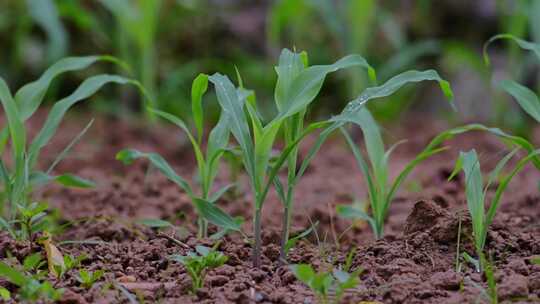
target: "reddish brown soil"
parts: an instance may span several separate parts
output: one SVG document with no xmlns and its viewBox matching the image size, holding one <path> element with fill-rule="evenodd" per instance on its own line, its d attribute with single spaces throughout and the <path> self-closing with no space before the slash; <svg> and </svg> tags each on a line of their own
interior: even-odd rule
<svg viewBox="0 0 540 304">
<path fill-rule="evenodd" d="M 282 208 L 273 193 L 264 207 L 263 268 L 253 269 L 250 262 L 250 246 L 238 235 L 229 235 L 218 246 L 229 258 L 227 264 L 210 272 L 205 287 L 194 295 L 189 293 L 190 280 L 182 266 L 167 259 L 170 254 L 183 254 L 198 244 L 212 245 L 212 240 L 198 240 L 193 237 L 195 218 L 188 197 L 157 172 L 145 177 L 147 164 L 142 161 L 127 167 L 114 160 L 115 153 L 122 148 L 130 147 L 159 152 L 186 177 L 193 175 L 193 159 L 182 135 L 174 128 L 155 126 L 150 127 L 100 118 L 67 160 L 58 167 L 58 171 L 69 171 L 97 181 L 98 186 L 91 190 L 72 190 L 50 185 L 39 194 L 60 210 L 62 222 L 69 224 L 55 239 L 62 252 L 76 255 L 84 253 L 89 257 L 83 264 L 88 270 L 105 269 L 105 278 L 88 290 L 81 289 L 71 273 L 58 285 L 66 288 L 64 299 L 66 303 L 98 303 L 127 302 L 126 297 L 108 283 L 117 282 L 148 303 L 312 303 L 317 302 L 309 289 L 297 281 L 287 266 L 279 266 L 279 232 Z M 289 254 L 289 263 L 309 263 L 319 268 L 342 264 L 351 249 L 356 249 L 352 269 L 362 268 L 361 283 L 356 289 L 348 291 L 342 302 L 379 301 L 385 303 L 463 303 L 486 302 L 476 284 L 486 288 L 485 279 L 469 265 L 464 265 L 461 272 L 455 272 L 456 243 L 458 234 L 458 222 L 462 222 L 461 247 L 472 254 L 470 226 L 466 210 L 463 181 L 459 178 L 450 182 L 446 181 L 459 149 L 476 148 L 482 157 L 483 168 L 489 168 L 503 154 L 504 146 L 486 134 L 470 133 L 448 143 L 454 148 L 421 164 L 409 180 L 417 183 L 415 192 L 411 182 L 405 185 L 391 206 L 384 239 L 374 241 L 370 229 L 363 223 L 358 223 L 350 230 L 351 222 L 335 216 L 335 204 L 350 202 L 354 196 L 365 197 L 364 185 L 351 154 L 340 138 L 333 139 L 324 146 L 298 187 L 293 218 L 293 231 L 301 231 L 318 220 L 318 234 L 300 242 Z M 534 168 L 527 168 L 511 183 L 488 237 L 487 250 L 493 261 L 500 300 L 510 302 L 538 302 L 540 295 L 540 266 L 531 264 L 531 258 L 540 255 L 540 197 L 538 186 L 540 175 Z M 398 149 L 391 160 L 393 175 L 445 125 L 428 123 L 386 132 L 389 140 L 408 138 L 409 142 Z M 240 215 L 246 218 L 245 232 L 250 233 L 250 195 L 243 179 L 237 196 L 229 195 L 218 204 L 233 215 Z M 21 260 L 29 252 L 40 248 L 12 240 L 4 232 L 0 236 L 0 257 L 4 258 L 8 251 Z M 76 123 L 67 123 L 45 154 L 45 164 L 83 127 Z M 160 218 L 172 221 L 183 229 L 159 232 L 134 223 L 140 218 Z M 227 167 L 223 165 L 224 169 L 217 182 L 218 186 L 228 183 Z M 164 235 L 172 235 L 189 248 L 168 240 Z M 94 241 L 80 244 L 61 243 L 61 241 Z M 1 281 L 2 286 L 13 287 Z"/>
</svg>

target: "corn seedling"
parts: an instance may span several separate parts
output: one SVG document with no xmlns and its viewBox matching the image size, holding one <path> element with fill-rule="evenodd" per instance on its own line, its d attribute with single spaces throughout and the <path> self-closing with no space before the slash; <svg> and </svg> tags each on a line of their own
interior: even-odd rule
<svg viewBox="0 0 540 304">
<path fill-rule="evenodd" d="M 264 125 L 256 106 L 255 100 L 250 92 L 243 89 L 242 82 L 238 91 L 228 77 L 217 73 L 209 77 L 216 89 L 219 104 L 230 120 L 230 129 L 242 152 L 242 162 L 249 178 L 254 198 L 253 203 L 254 240 L 253 255 L 253 263 L 255 267 L 260 267 L 261 261 L 261 217 L 263 205 L 272 184 L 276 184 L 279 195 L 288 210 L 284 216 L 289 216 L 293 190 L 299 175 L 291 174 L 294 168 L 289 168 L 288 188 L 292 195 L 286 195 L 282 185 L 278 182 L 277 173 L 286 161 L 290 166 L 296 162 L 297 146 L 304 137 L 312 132 L 329 124 L 325 122 L 314 123 L 304 128 L 303 120 L 308 107 L 318 94 L 328 73 L 354 66 L 361 66 L 373 70 L 361 56 L 355 55 L 347 56 L 330 65 L 323 65 L 307 66 L 307 57 L 304 53 L 298 54 L 285 49 L 280 56 L 280 62 L 276 69 L 278 76 L 275 92 L 275 100 L 278 112 L 272 120 Z M 286 147 L 275 157 L 275 161 L 271 162 L 271 155 L 277 135 L 280 129 L 284 129 Z M 284 235 L 288 236 L 287 222 Z M 282 245 L 283 252 L 286 241 Z"/>
<path fill-rule="evenodd" d="M 89 289 L 104 275 L 104 271 L 103 270 L 89 271 L 84 269 L 80 269 L 76 278 L 83 288 Z"/>
<path fill-rule="evenodd" d="M 37 80 L 21 87 L 13 97 L 4 79 L 0 79 L 0 98 L 7 120 L 7 125 L 0 133 L 0 152 L 4 157 L 6 145 L 11 142 L 11 158 L 9 162 L 0 161 L 0 178 L 3 188 L 0 204 L 0 226 L 11 234 L 15 238 L 31 239 L 34 234 L 39 231 L 39 222 L 45 215 L 46 205 L 32 201 L 32 190 L 50 182 L 56 182 L 66 186 L 87 188 L 93 186 L 92 182 L 70 174 L 64 174 L 56 176 L 51 174 L 56 165 L 65 157 L 69 149 L 81 136 L 76 137 L 56 159 L 45 172 L 36 169 L 42 148 L 47 145 L 55 133 L 66 112 L 75 104 L 91 96 L 107 83 L 128 84 L 136 85 L 144 94 L 143 88 L 138 82 L 118 76 L 104 74 L 91 77 L 83 81 L 81 85 L 70 95 L 55 103 L 39 133 L 30 142 L 27 137 L 28 132 L 24 122 L 33 115 L 39 107 L 52 81 L 58 76 L 66 72 L 81 70 L 99 61 L 110 61 L 121 65 L 117 59 L 107 56 L 90 56 L 88 57 L 74 57 L 61 60 L 52 66 Z M 83 133 L 88 129 L 84 128 Z"/>
<path fill-rule="evenodd" d="M 530 89 L 512 80 L 504 79 L 497 84 L 497 87 L 514 97 L 522 109 L 534 119 L 538 122 L 540 122 L 540 100 L 537 94 Z M 540 61 L 540 44 L 526 41 L 509 34 L 499 34 L 488 40 L 484 46 L 483 53 L 486 65 L 490 64 L 489 58 L 487 50 L 490 44 L 498 40 L 510 40 L 516 42 L 518 46 L 525 50 L 532 51 Z"/>
<path fill-rule="evenodd" d="M 465 175 L 465 186 L 467 205 L 472 221 L 473 235 L 475 248 L 479 261 L 482 256 L 484 251 L 488 230 L 494 218 L 501 201 L 502 196 L 508 185 L 514 176 L 522 170 L 528 162 L 532 160 L 540 154 L 540 150 L 529 152 L 527 156 L 520 159 L 509 173 L 503 176 L 501 174 L 507 163 L 518 153 L 517 147 L 501 159 L 490 174 L 485 185 L 484 184 L 480 165 L 476 151 L 461 152 L 454 169 L 449 179 L 453 178 L 457 174 L 462 170 Z M 490 203 L 489 208 L 485 210 L 486 195 L 489 187 L 498 182 L 495 194 Z M 480 264 L 480 269 L 484 266 Z"/>
<path fill-rule="evenodd" d="M 40 269 L 46 264 L 40 254 L 36 253 L 26 257 L 23 261 L 23 265 L 12 265 L 8 264 L 10 259 L 7 259 L 0 263 L 0 276 L 19 288 L 17 294 L 23 301 L 34 302 L 40 299 L 56 301 L 61 297 L 63 290 L 61 289 L 56 289 L 50 282 L 46 280 L 47 275 L 47 271 Z M 10 295 L 9 290 L 7 294 Z"/>
<path fill-rule="evenodd" d="M 338 206 L 337 210 L 340 215 L 347 218 L 366 220 L 371 226 L 376 238 L 381 238 L 383 234 L 384 223 L 389 208 L 395 195 L 406 178 L 418 164 L 435 154 L 446 149 L 440 146 L 447 140 L 462 133 L 472 131 L 482 131 L 491 133 L 506 141 L 521 147 L 530 153 L 534 151 L 532 144 L 520 137 L 509 135 L 496 128 L 489 128 L 479 124 L 472 124 L 454 128 L 443 132 L 436 136 L 413 160 L 408 163 L 392 183 L 388 186 L 388 160 L 396 145 L 385 151 L 381 135 L 376 123 L 367 109 L 363 107 L 359 107 L 352 116 L 346 114 L 345 118 L 339 117 L 334 118 L 335 121 L 349 121 L 359 125 L 363 132 L 369 164 L 344 128 L 340 128 L 352 150 L 358 165 L 368 185 L 368 193 L 371 210 L 371 216 L 358 208 L 350 206 Z M 538 168 L 540 162 L 536 156 L 532 156 L 531 159 Z M 447 96 L 451 96 L 451 91 L 448 91 Z"/>
<path fill-rule="evenodd" d="M 451 100 L 453 96 L 449 83 L 441 78 L 433 69 L 426 71 L 407 71 L 392 78 L 382 85 L 368 88 L 357 98 L 350 102 L 340 114 L 323 123 L 324 130 L 320 134 L 318 139 L 306 156 L 299 170 L 294 175 L 294 182 L 298 181 L 305 171 L 311 160 L 331 133 L 349 123 L 359 124 L 370 139 L 366 140 L 368 144 L 368 153 L 372 159 L 373 169 L 377 176 L 371 176 L 368 167 L 350 138 L 342 128 L 342 130 L 351 145 L 361 168 L 368 181 L 372 201 L 372 205 L 377 204 L 376 216 L 370 222 L 377 236 L 382 236 L 382 225 L 388 209 L 391 199 L 405 178 L 419 162 L 435 153 L 441 151 L 436 145 L 432 145 L 407 166 L 391 188 L 387 188 L 386 184 L 387 172 L 387 156 L 384 152 L 384 147 L 377 127 L 373 119 L 365 107 L 366 103 L 370 100 L 389 96 L 406 84 L 419 82 L 427 80 L 433 80 L 438 82 L 444 94 Z M 361 218 L 366 219 L 371 218 L 364 213 L 354 212 Z M 341 208 L 340 213 L 342 215 L 354 210 Z M 376 182 L 379 189 L 374 188 Z"/>
<path fill-rule="evenodd" d="M 116 34 L 118 52 L 116 56 L 128 62 L 130 66 L 135 68 L 135 73 L 142 84 L 148 91 L 149 96 L 153 100 L 157 100 L 157 76 L 156 35 L 159 22 L 159 15 L 162 4 L 162 0 L 146 1 L 104 0 L 99 0 L 114 16 L 118 25 Z"/>
<path fill-rule="evenodd" d="M 352 273 L 347 272 L 339 269 L 333 269 L 332 271 L 324 272 L 316 272 L 310 265 L 304 264 L 300 264 L 298 265 L 292 265 L 291 269 L 296 278 L 308 286 L 316 296 L 319 303 L 339 303 L 346 290 L 354 288 L 359 284 L 359 276 L 362 270 L 358 270 Z"/>
<path fill-rule="evenodd" d="M 176 255 L 170 256 L 171 259 L 184 265 L 192 281 L 192 291 L 195 292 L 204 286 L 205 277 L 209 270 L 222 266 L 228 259 L 228 257 L 221 253 L 215 250 L 215 248 L 210 248 L 203 246 L 196 246 L 196 252 L 189 252 L 186 256 Z"/>
<path fill-rule="evenodd" d="M 165 112 L 153 109 L 148 110 L 153 113 L 176 125 L 186 133 L 193 147 L 197 164 L 197 172 L 201 187 L 201 194 L 196 194 L 191 185 L 183 178 L 176 173 L 163 157 L 155 153 L 145 153 L 132 149 L 122 150 L 115 157 L 128 165 L 138 158 L 147 158 L 151 164 L 188 194 L 200 217 L 199 220 L 198 237 L 207 237 L 207 220 L 225 230 L 240 231 L 242 220 L 234 219 L 215 206 L 216 201 L 233 185 L 228 185 L 213 193 L 211 191 L 218 171 L 220 159 L 227 150 L 229 139 L 231 118 L 227 112 L 223 112 L 219 120 L 208 136 L 206 154 L 202 152 L 203 122 L 203 115 L 202 98 L 208 87 L 208 75 L 201 74 L 193 80 L 192 91 L 192 110 L 196 132 L 194 136 L 187 126 L 180 118 Z"/>
</svg>

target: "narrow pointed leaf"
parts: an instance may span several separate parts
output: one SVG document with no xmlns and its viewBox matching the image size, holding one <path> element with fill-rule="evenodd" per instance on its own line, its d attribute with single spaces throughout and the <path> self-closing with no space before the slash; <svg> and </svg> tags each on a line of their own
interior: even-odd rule
<svg viewBox="0 0 540 304">
<path fill-rule="evenodd" d="M 20 109 L 21 120 L 27 120 L 38 108 L 42 101 L 52 81 L 58 76 L 66 72 L 82 70 L 99 61 L 109 61 L 123 66 L 122 62 L 115 58 L 110 56 L 87 56 L 85 57 L 68 57 L 60 60 L 46 70 L 38 80 L 27 84 L 18 90 L 15 96 L 15 100 Z"/>
<path fill-rule="evenodd" d="M 155 167 L 170 180 L 175 183 L 185 191 L 188 195 L 192 196 L 193 192 L 188 182 L 177 174 L 170 166 L 163 157 L 158 154 L 154 153 L 145 153 L 132 149 L 121 150 L 116 156 L 116 159 L 121 161 L 125 164 L 128 165 L 132 163 L 137 159 L 142 158 L 148 159 L 151 163 Z"/>
<path fill-rule="evenodd" d="M 486 65 L 490 65 L 489 56 L 487 50 L 490 44 L 491 44 L 495 41 L 504 39 L 513 41 L 517 43 L 522 49 L 534 52 L 536 56 L 540 59 L 540 44 L 527 41 L 519 38 L 511 34 L 500 34 L 494 36 L 487 41 L 484 45 L 483 51 L 483 55 Z"/>
<path fill-rule="evenodd" d="M 192 111 L 193 117 L 197 131 L 197 138 L 200 145 L 202 139 L 204 123 L 203 116 L 202 98 L 208 87 L 208 75 L 204 74 L 199 74 L 194 80 L 192 84 L 191 92 L 192 106 Z"/>
<path fill-rule="evenodd" d="M 212 203 L 202 199 L 198 198 L 194 198 L 193 201 L 197 210 L 198 214 L 209 222 L 219 227 L 230 230 L 238 231 L 242 230 L 240 224 L 233 218 L 223 211 L 216 205 Z"/>
<path fill-rule="evenodd" d="M 75 91 L 75 92 L 56 103 L 51 110 L 42 128 L 29 147 L 29 163 L 31 168 L 35 164 L 39 152 L 49 141 L 55 133 L 60 123 L 68 109 L 78 102 L 91 96 L 99 90 L 103 86 L 108 83 L 127 84 L 135 85 L 143 92 L 145 91 L 137 81 L 114 75 L 98 75 L 86 79 Z"/>
<path fill-rule="evenodd" d="M 523 110 L 536 120 L 538 122 L 540 122 L 540 100 L 534 92 L 528 88 L 514 81 L 510 80 L 503 80 L 497 85 L 502 89 L 509 94 L 514 97 Z"/>
</svg>

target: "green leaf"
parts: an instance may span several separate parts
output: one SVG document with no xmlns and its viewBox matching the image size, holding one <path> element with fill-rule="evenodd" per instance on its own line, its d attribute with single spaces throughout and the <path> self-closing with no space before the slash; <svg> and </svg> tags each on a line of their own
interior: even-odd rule
<svg viewBox="0 0 540 304">
<path fill-rule="evenodd" d="M 0 298 L 1 298 L 5 301 L 9 301 L 11 298 L 11 293 L 6 288 L 2 287 L 0 287 Z"/>
<path fill-rule="evenodd" d="M 232 188 L 236 186 L 236 184 L 229 184 L 221 188 L 212 194 L 208 200 L 209 202 L 214 204 L 215 203 L 228 191 Z"/>
<path fill-rule="evenodd" d="M 393 77 L 380 86 L 367 88 L 359 97 L 348 103 L 346 107 L 338 117 L 348 115 L 358 111 L 370 100 L 390 96 L 406 84 L 431 80 L 433 81 L 437 81 L 442 91 L 449 101 L 452 107 L 455 107 L 453 101 L 453 93 L 449 83 L 440 77 L 438 73 L 434 70 L 418 71 L 412 70 L 404 72 Z"/>
<path fill-rule="evenodd" d="M 0 262 L 0 276 L 4 277 L 6 279 L 10 282 L 18 286 L 18 287 L 22 287 L 26 284 L 29 279 L 29 278 L 24 275 L 24 274 L 2 262 Z"/>
<path fill-rule="evenodd" d="M 491 172 L 489 175 L 488 179 L 484 188 L 484 195 L 487 195 L 485 194 L 494 181 L 500 177 L 502 171 L 506 165 L 520 149 L 516 148 L 510 152 L 506 155 L 498 162 L 496 166 Z"/>
<path fill-rule="evenodd" d="M 540 100 L 533 91 L 526 87 L 514 81 L 510 80 L 504 80 L 499 82 L 498 86 L 503 90 L 509 94 L 514 97 L 523 110 L 536 120 L 538 122 L 540 122 Z"/>
<path fill-rule="evenodd" d="M 26 134 L 25 127 L 22 120 L 17 106 L 13 98 L 7 85 L 4 80 L 0 77 L 0 100 L 4 109 L 7 118 L 10 136 L 12 143 L 13 154 L 17 164 L 19 164 L 23 161 L 22 157 L 24 156 L 26 145 Z M 21 172 L 17 172 L 18 174 Z"/>
<path fill-rule="evenodd" d="M 337 205 L 336 208 L 336 213 L 340 216 L 344 218 L 351 219 L 361 219 L 370 222 L 374 220 L 368 215 L 368 214 L 357 207 L 350 205 Z"/>
<path fill-rule="evenodd" d="M 24 258 L 23 262 L 23 266 L 26 271 L 34 270 L 40 263 L 41 262 L 43 258 L 41 254 L 42 253 L 34 253 Z"/>
<path fill-rule="evenodd" d="M 540 60 L 540 44 L 536 43 L 529 42 L 519 38 L 511 34 L 500 34 L 494 36 L 487 41 L 484 45 L 483 49 L 483 53 L 484 61 L 486 65 L 490 65 L 489 56 L 487 50 L 490 44 L 497 40 L 505 39 L 515 41 L 522 49 L 534 52 Z"/>
<path fill-rule="evenodd" d="M 195 248 L 196 252 L 200 255 L 204 257 L 209 256 L 207 255 L 211 252 L 211 248 L 205 246 L 197 245 Z"/>
<path fill-rule="evenodd" d="M 154 153 L 145 153 L 132 149 L 121 150 L 116 156 L 116 159 L 121 161 L 127 165 L 131 164 L 135 160 L 140 158 L 144 158 L 149 160 L 151 164 L 155 167 L 170 180 L 175 183 L 185 191 L 188 195 L 193 196 L 193 192 L 188 182 L 176 173 L 170 166 L 163 157 L 158 154 Z"/>
<path fill-rule="evenodd" d="M 149 112 L 157 115 L 165 119 L 174 124 L 180 128 L 185 132 L 189 139 L 191 143 L 195 153 L 198 169 L 200 174 L 205 172 L 206 162 L 203 155 L 200 147 L 196 139 L 192 135 L 190 131 L 182 120 L 178 117 L 168 113 L 152 108 L 148 108 Z"/>
<path fill-rule="evenodd" d="M 375 73 L 373 69 L 364 58 L 358 55 L 349 55 L 330 65 L 318 65 L 309 67 L 305 69 L 294 79 L 287 92 L 284 99 L 286 101 L 275 120 L 279 120 L 293 115 L 305 109 L 313 100 L 319 92 L 326 76 L 330 73 L 338 70 L 355 66 L 361 66 L 367 69 L 369 75 L 373 80 L 375 77 Z"/>
<path fill-rule="evenodd" d="M 300 54 L 292 52 L 287 49 L 283 49 L 280 56 L 278 65 L 275 69 L 278 76 L 276 84 L 274 96 L 275 100 L 278 110 L 282 109 L 286 102 L 286 96 L 289 91 L 294 79 L 303 71 L 305 67 Z"/>
<path fill-rule="evenodd" d="M 342 116 L 337 116 L 335 121 L 351 122 L 358 125 L 363 132 L 365 145 L 367 149 L 369 160 L 371 164 L 372 177 L 368 170 L 366 173 L 367 166 L 361 157 L 360 151 L 353 151 L 357 160 L 358 164 L 362 170 L 364 176 L 368 181 L 368 186 L 371 182 L 370 189 L 370 194 L 372 200 L 378 201 L 379 199 L 376 195 L 386 195 L 387 180 L 388 178 L 387 166 L 384 148 L 384 144 L 377 124 L 366 107 L 364 107 L 356 111 L 354 115 Z M 352 139 L 347 135 L 346 137 L 347 141 L 351 147 L 356 146 Z M 352 119 L 343 120 L 346 118 L 354 118 Z M 370 182 L 373 177 L 374 181 Z M 377 207 L 374 211 L 378 211 Z"/>
<path fill-rule="evenodd" d="M 198 198 L 193 198 L 193 202 L 197 210 L 198 214 L 211 223 L 221 228 L 226 229 L 237 231 L 241 231 L 241 227 L 239 223 L 233 218 L 227 214 L 214 204 L 205 200 Z"/>
<path fill-rule="evenodd" d="M 247 172 L 253 180 L 255 177 L 254 166 L 255 158 L 253 145 L 251 138 L 247 121 L 244 112 L 242 103 L 238 96 L 235 88 L 231 81 L 225 76 L 217 73 L 209 77 L 209 80 L 214 84 L 216 91 L 219 103 L 222 109 L 227 115 L 230 120 L 230 125 L 231 131 L 239 144 L 244 155 L 244 161 Z"/>
<path fill-rule="evenodd" d="M 194 80 L 192 84 L 191 92 L 192 106 L 192 112 L 195 125 L 197 132 L 198 143 L 200 144 L 202 140 L 204 123 L 203 119 L 203 115 L 202 98 L 208 87 L 208 75 L 204 74 L 199 74 Z"/>
<path fill-rule="evenodd" d="M 58 176 L 57 176 L 53 179 L 60 184 L 68 187 L 87 188 L 91 188 L 95 187 L 95 183 L 89 180 L 70 174 L 63 174 Z"/>
<path fill-rule="evenodd" d="M 299 280 L 308 285 L 310 285 L 315 276 L 315 273 L 313 269 L 310 265 L 304 264 L 300 264 L 296 265 L 292 265 L 291 268 L 292 272 L 294 273 L 298 280 Z"/>
<path fill-rule="evenodd" d="M 68 57 L 60 60 L 47 69 L 38 80 L 27 84 L 18 90 L 15 96 L 15 100 L 20 110 L 21 120 L 27 120 L 38 109 L 52 81 L 61 74 L 66 72 L 82 70 L 99 61 L 107 61 L 122 65 L 124 64 L 117 59 L 110 56 L 88 56 L 84 57 Z"/>
<path fill-rule="evenodd" d="M 164 220 L 158 219 L 142 219 L 137 221 L 137 223 L 138 223 L 151 228 L 163 228 L 172 227 L 173 225 L 169 222 Z"/>
<path fill-rule="evenodd" d="M 143 92 L 145 91 L 137 81 L 114 75 L 106 75 L 104 74 L 87 78 L 75 91 L 75 92 L 59 101 L 53 106 L 42 128 L 33 141 L 29 148 L 28 156 L 29 160 L 29 166 L 32 168 L 36 161 L 41 148 L 44 147 L 55 133 L 60 123 L 68 109 L 76 103 L 91 96 L 99 90 L 103 86 L 108 83 L 127 84 L 135 85 Z"/>
<path fill-rule="evenodd" d="M 483 243 L 485 243 L 485 239 L 487 235 L 487 229 L 492 222 L 495 216 L 497 210 L 500 204 L 500 201 L 504 192 L 512 179 L 516 175 L 524 168 L 526 164 L 535 158 L 540 154 L 540 149 L 531 152 L 517 163 L 514 168 L 505 178 L 501 180 L 494 196 L 488 209 L 485 221 L 485 230 L 483 236 Z"/>
<path fill-rule="evenodd" d="M 463 160 L 463 170 L 465 175 L 467 206 L 471 216 L 476 248 L 478 252 L 481 252 L 482 247 L 481 242 L 481 237 L 484 224 L 484 203 L 485 203 L 484 199 L 482 175 L 477 155 L 474 149 L 465 153 L 461 152 L 460 156 Z"/>
<path fill-rule="evenodd" d="M 293 237 L 289 238 L 290 239 L 286 242 L 284 250 L 287 253 L 294 247 L 299 240 L 304 238 L 308 236 L 317 226 L 319 222 L 316 222 L 307 229 L 305 230 L 301 233 Z"/>
</svg>

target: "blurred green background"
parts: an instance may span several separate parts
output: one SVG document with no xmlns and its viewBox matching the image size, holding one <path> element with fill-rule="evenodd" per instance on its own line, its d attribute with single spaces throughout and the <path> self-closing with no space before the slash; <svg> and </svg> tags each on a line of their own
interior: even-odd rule
<svg viewBox="0 0 540 304">
<path fill-rule="evenodd" d="M 526 133 L 529 120 L 506 95 L 492 89 L 492 83 L 498 79 L 512 78 L 539 92 L 540 82 L 538 66 L 530 55 L 509 42 L 499 42 L 490 48 L 492 66 L 487 68 L 482 59 L 482 45 L 492 36 L 499 33 L 509 33 L 534 42 L 540 42 L 540 0 L 440 0 L 436 1 L 308 0 L 257 1 L 251 0 L 4 0 L 0 2 L 0 74 L 14 88 L 38 77 L 48 65 L 65 56 L 100 54 L 111 54 L 123 59 L 131 66 L 131 71 L 110 71 L 129 75 L 140 80 L 161 108 L 186 118 L 190 116 L 189 100 L 191 81 L 199 72 L 212 73 L 218 71 L 234 78 L 236 65 L 247 87 L 256 90 L 259 103 L 267 111 L 272 111 L 273 89 L 276 77 L 273 67 L 282 47 L 308 51 L 311 65 L 329 63 L 347 54 L 358 53 L 365 57 L 376 69 L 380 83 L 403 70 L 436 68 L 453 86 L 460 114 L 448 113 L 448 107 L 437 108 L 441 103 L 432 100 L 443 98 L 432 85 L 406 89 L 391 97 L 393 102 L 377 103 L 371 110 L 382 121 L 394 121 L 407 113 L 437 112 L 441 117 L 453 120 L 477 120 L 501 124 L 521 133 Z M 314 118 L 335 113 L 369 84 L 361 70 L 351 70 L 329 78 L 310 115 Z M 141 112 L 136 93 L 112 88 L 88 105 L 94 109 L 117 115 Z M 81 81 L 76 77 L 64 77 L 56 83 L 51 99 L 73 89 Z M 107 72 L 107 65 L 94 68 Z M 210 107 L 216 107 L 216 103 L 205 103 Z"/>
</svg>

